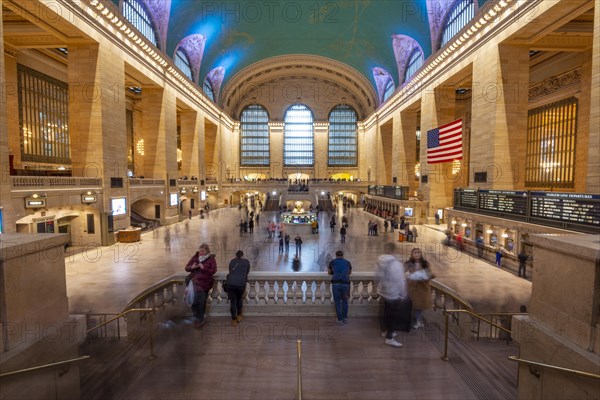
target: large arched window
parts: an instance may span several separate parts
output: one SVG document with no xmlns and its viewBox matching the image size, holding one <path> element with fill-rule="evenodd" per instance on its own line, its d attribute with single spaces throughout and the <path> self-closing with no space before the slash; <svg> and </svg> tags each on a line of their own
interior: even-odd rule
<svg viewBox="0 0 600 400">
<path fill-rule="evenodd" d="M 423 52 L 419 48 L 415 48 L 412 53 L 407 63 L 407 66 L 405 71 L 404 82 L 408 82 L 415 73 L 423 64 L 424 59 Z"/>
<path fill-rule="evenodd" d="M 337 105 L 330 113 L 329 120 L 328 166 L 357 166 L 357 150 L 358 146 L 357 139 L 357 114 L 349 105 Z"/>
<path fill-rule="evenodd" d="M 458 0 L 449 13 L 443 28 L 440 43 L 440 48 L 446 44 L 473 18 L 475 11 L 475 7 L 474 0 Z"/>
<path fill-rule="evenodd" d="M 158 47 L 158 37 L 149 14 L 142 3 L 138 0 L 124 0 L 123 5 L 123 16 L 144 36 L 156 46 Z"/>
<path fill-rule="evenodd" d="M 268 127 L 269 117 L 267 112 L 261 105 L 250 105 L 243 110 L 240 118 L 241 122 L 240 127 L 240 166 L 266 166 L 270 165 L 269 151 L 270 147 L 269 136 L 269 125 Z"/>
<path fill-rule="evenodd" d="M 193 75 L 191 65 L 188 57 L 186 53 L 182 49 L 178 49 L 175 55 L 175 61 L 174 59 L 175 64 L 180 71 L 191 80 L 193 81 Z"/>
<path fill-rule="evenodd" d="M 289 108 L 286 113 L 284 119 L 284 166 L 310 166 L 314 165 L 314 134 L 313 115 L 311 110 L 305 105 L 298 104 Z"/>
<path fill-rule="evenodd" d="M 203 91 L 213 102 L 217 101 L 215 99 L 215 94 L 212 83 L 210 81 L 207 77 L 204 81 L 203 86 Z"/>
<path fill-rule="evenodd" d="M 390 78 L 386 84 L 383 97 L 383 101 L 387 100 L 394 92 L 395 90 L 395 86 L 394 81 Z"/>
</svg>

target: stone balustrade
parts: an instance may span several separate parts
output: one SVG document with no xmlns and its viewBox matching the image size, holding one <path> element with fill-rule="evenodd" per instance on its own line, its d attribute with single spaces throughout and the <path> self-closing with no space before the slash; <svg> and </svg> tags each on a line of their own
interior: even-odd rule
<svg viewBox="0 0 600 400">
<path fill-rule="evenodd" d="M 102 183 L 101 178 L 71 177 L 52 177 L 30 176 L 11 176 L 11 184 L 13 189 L 20 188 L 31 188 L 37 190 L 48 188 L 64 187 L 67 188 L 75 188 L 100 187 Z"/>
<path fill-rule="evenodd" d="M 165 186 L 166 182 L 164 179 L 157 179 L 135 178 L 130 178 L 129 181 L 130 186 L 157 186 L 155 185 Z"/>
</svg>

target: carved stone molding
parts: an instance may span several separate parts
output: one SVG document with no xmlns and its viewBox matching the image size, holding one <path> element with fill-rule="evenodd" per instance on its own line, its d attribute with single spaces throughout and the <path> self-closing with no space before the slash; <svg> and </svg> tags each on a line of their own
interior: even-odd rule
<svg viewBox="0 0 600 400">
<path fill-rule="evenodd" d="M 578 85 L 581 83 L 581 69 L 579 68 L 554 76 L 550 77 L 537 84 L 530 86 L 529 91 L 529 99 L 530 101 L 536 98 L 549 95 L 571 86 Z"/>
</svg>

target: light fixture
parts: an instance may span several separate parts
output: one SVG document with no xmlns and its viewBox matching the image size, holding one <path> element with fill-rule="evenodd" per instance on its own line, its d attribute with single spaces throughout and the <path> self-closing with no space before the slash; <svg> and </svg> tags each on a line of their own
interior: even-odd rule
<svg viewBox="0 0 600 400">
<path fill-rule="evenodd" d="M 144 156 L 144 139 L 140 139 L 136 144 L 136 149 L 139 155 Z"/>
<path fill-rule="evenodd" d="M 486 233 L 490 234 L 494 232 L 493 231 L 491 228 L 488 228 L 486 232 Z"/>
<path fill-rule="evenodd" d="M 463 222 L 461 225 L 462 227 L 466 227 L 467 225 L 467 224 Z"/>
<path fill-rule="evenodd" d="M 458 174 L 461 170 L 461 165 L 459 160 L 454 160 L 452 163 L 452 174 L 454 175 Z"/>
<path fill-rule="evenodd" d="M 456 225 L 457 223 L 457 221 L 456 220 L 452 220 L 451 223 L 452 225 Z"/>
<path fill-rule="evenodd" d="M 504 238 L 507 238 L 509 236 L 506 232 L 502 234 L 503 239 Z"/>
</svg>

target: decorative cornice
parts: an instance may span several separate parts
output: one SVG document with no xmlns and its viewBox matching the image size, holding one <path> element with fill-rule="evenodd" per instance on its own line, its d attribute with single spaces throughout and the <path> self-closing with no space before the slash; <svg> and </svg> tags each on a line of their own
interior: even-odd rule
<svg viewBox="0 0 600 400">
<path fill-rule="evenodd" d="M 6 42 L 4 42 L 4 52 L 5 54 L 14 58 L 17 56 L 19 50 L 15 47 Z"/>
<path fill-rule="evenodd" d="M 537 84 L 530 86 L 529 91 L 529 100 L 531 101 L 537 98 L 549 95 L 571 86 L 575 86 L 581 84 L 581 69 L 579 68 L 554 76 L 548 78 Z"/>
</svg>

